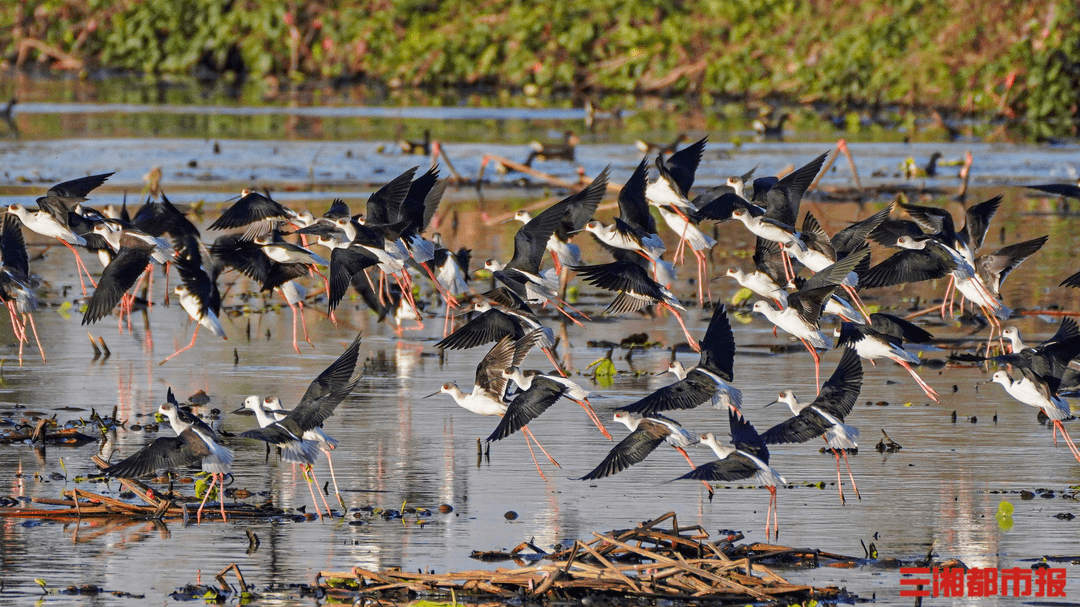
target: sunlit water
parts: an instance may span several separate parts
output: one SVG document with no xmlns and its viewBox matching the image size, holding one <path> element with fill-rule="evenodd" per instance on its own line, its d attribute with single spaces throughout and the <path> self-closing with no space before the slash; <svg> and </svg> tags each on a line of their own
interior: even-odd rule
<svg viewBox="0 0 1080 607">
<path fill-rule="evenodd" d="M 477 462 L 476 441 L 489 435 L 497 420 L 472 415 L 443 395 L 422 400 L 449 380 L 468 387 L 486 348 L 440 356 L 431 346 L 441 335 L 441 316 L 399 339 L 356 301 L 343 304 L 336 327 L 324 317 L 325 302 L 311 302 L 306 315 L 315 349 L 301 342 L 302 357 L 292 351 L 288 308 L 256 313 L 238 311 L 225 320 L 228 342 L 202 333 L 195 348 L 162 367 L 156 363 L 189 340 L 193 327 L 179 306 L 160 306 L 163 283 L 155 280 L 156 306 L 119 336 L 114 315 L 88 329 L 106 340 L 112 357 L 95 361 L 77 307 L 66 315 L 56 306 L 79 295 L 70 253 L 55 245 L 30 264 L 50 285 L 49 306 L 36 314 L 47 365 L 29 348 L 19 368 L 10 328 L 5 326 L 0 412 L 14 421 L 55 414 L 60 423 L 117 408 L 119 418 L 145 424 L 170 385 L 182 398 L 204 388 L 220 411 L 232 411 L 250 394 L 277 394 L 287 407 L 297 402 L 311 380 L 362 330 L 366 377 L 325 426 L 342 444 L 333 454 L 338 481 L 348 508 L 452 505 L 453 513 L 398 520 L 365 517 L 321 522 L 245 521 L 191 525 L 102 520 L 70 524 L 0 519 L 0 570 L 5 596 L 36 597 L 40 578 L 51 588 L 90 584 L 160 600 L 175 589 L 236 562 L 255 586 L 310 582 L 318 571 L 397 567 L 441 572 L 496 567 L 469 559 L 471 550 L 508 550 L 528 539 L 544 549 L 676 511 L 680 525 L 700 524 L 715 536 L 720 529 L 743 530 L 749 540 L 762 540 L 768 492 L 749 488 L 720 489 L 710 502 L 700 482 L 667 483 L 689 469 L 679 454 L 664 446 L 638 466 L 603 481 L 578 482 L 611 449 L 577 405 L 564 400 L 529 426 L 562 468 L 540 461 L 548 480 L 541 480 L 520 433 L 493 445 L 490 458 Z M 1043 555 L 1076 554 L 1075 524 L 1054 515 L 1079 509 L 1059 495 L 1080 479 L 1080 466 L 1035 418 L 1034 411 L 1013 401 L 996 385 L 973 388 L 988 375 L 972 367 L 920 371 L 942 395 L 941 404 L 930 403 L 904 370 L 890 363 L 868 364 L 861 398 L 849 421 L 862 429 L 861 450 L 850 462 L 863 499 L 857 500 L 844 473 L 847 506 L 838 504 L 835 460 L 816 444 L 774 446 L 771 463 L 796 487 L 779 491 L 780 544 L 859 556 L 871 541 L 882 555 L 912 561 L 929 551 L 984 568 L 1028 567 Z M 250 182 L 275 184 L 283 199 L 323 210 L 333 195 L 343 195 L 359 211 L 372 182 L 384 181 L 420 160 L 375 149 L 388 142 L 221 141 L 221 155 L 211 153 L 211 139 L 60 139 L 1 143 L 6 203 L 32 201 L 48 184 L 85 173 L 117 171 L 94 204 L 119 203 L 121 187 L 136 192 L 150 167 L 163 166 L 163 185 L 175 201 L 208 203 L 205 227 L 229 193 Z M 1007 195 L 986 248 L 1050 233 L 1050 244 L 1009 279 L 1005 301 L 1015 308 L 1077 308 L 1077 295 L 1054 285 L 1074 270 L 1075 220 L 1050 214 L 1057 201 L 1033 198 L 1003 183 L 1074 179 L 1076 150 L 1029 146 L 864 144 L 852 146 L 865 185 L 890 182 L 900 161 L 941 148 L 954 157 L 974 149 L 973 184 L 992 184 L 973 196 Z M 773 355 L 767 346 L 789 344 L 760 318 L 733 313 L 737 352 L 735 374 L 748 417 L 760 432 L 789 415 L 782 407 L 761 408 L 785 387 L 808 399 L 814 392 L 813 359 L 798 346 Z M 98 445 L 48 449 L 43 459 L 27 444 L 0 446 L 0 493 L 21 498 L 56 498 L 73 486 L 116 496 L 119 487 L 50 479 L 58 471 L 69 479 L 94 473 Z M 450 244 L 472 247 L 475 261 L 510 255 L 513 228 L 497 224 L 508 203 L 466 188 L 451 191 L 436 223 Z M 314 508 L 302 478 L 252 442 L 235 441 L 234 485 L 257 493 L 247 502 Z M 601 419 L 666 383 L 667 349 L 634 353 L 615 350 L 619 374 L 609 388 L 576 378 L 591 389 Z M 805 161 L 832 144 L 710 146 L 698 182 L 710 185 L 757 164 L 762 175 Z M 569 325 L 561 350 L 578 373 L 607 350 L 586 344 L 642 332 L 667 345 L 685 339 L 673 317 Z M 869 566 L 855 568 L 782 571 L 792 581 L 845 586 L 862 597 L 899 601 L 899 573 Z M 627 145 L 599 143 L 581 147 L 577 164 L 549 162 L 539 168 L 569 178 L 580 164 L 590 176 L 611 163 L 614 183 L 624 182 L 641 155 Z M 749 268 L 749 241 L 740 225 L 723 225 L 710 267 L 711 277 L 734 265 Z M 471 143 L 448 146 L 460 173 L 474 176 L 485 152 L 523 158 L 526 146 Z M 831 232 L 882 207 L 810 203 Z M 908 309 L 915 294 L 931 300 L 944 290 L 944 284 L 868 294 L 867 303 Z M 686 428 L 727 436 L 726 414 L 707 408 L 673 414 Z M 133 453 L 159 434 L 122 430 L 115 435 L 113 460 Z M 1029 339 L 1052 334 L 1057 318 L 1025 317 L 1014 321 Z M 928 328 L 940 337 L 966 337 L 975 330 L 927 316 Z M 225 414 L 220 426 L 234 433 L 254 427 L 254 418 Z M 994 516 L 1002 499 L 1014 505 L 1013 527 L 1002 530 Z M 873 450 L 882 429 L 904 449 L 884 456 Z M 852 184 L 845 161 L 822 184 L 845 188 Z M 730 301 L 734 283 L 723 277 L 710 284 L 716 300 Z M 695 308 L 685 314 L 692 333 L 701 335 L 709 317 Z M 691 263 L 681 270 L 678 294 L 692 302 Z M 926 184 L 953 193 L 958 184 L 952 170 Z M 1052 488 L 1056 497 L 1023 501 L 1016 491 Z M 822 379 L 832 372 L 840 353 L 823 355 Z M 248 555 L 247 529 L 259 535 L 262 547 Z M 315 468 L 321 483 L 331 479 L 324 458 Z M 694 462 L 713 459 L 707 449 L 694 449 Z M 548 368 L 535 353 L 526 366 Z M 590 260 L 603 261 L 596 249 L 587 245 Z M 592 316 L 603 309 L 594 303 L 583 307 Z M 608 422 L 617 441 L 626 431 Z M 70 598 L 50 595 L 46 602 L 60 604 Z"/>
</svg>

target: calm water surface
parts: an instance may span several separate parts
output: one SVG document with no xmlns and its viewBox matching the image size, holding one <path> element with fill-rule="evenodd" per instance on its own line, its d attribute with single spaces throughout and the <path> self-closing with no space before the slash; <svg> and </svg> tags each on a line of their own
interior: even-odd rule
<svg viewBox="0 0 1080 607">
<path fill-rule="evenodd" d="M 87 417 L 92 408 L 143 424 L 171 386 L 181 397 L 206 389 L 215 408 L 231 412 L 250 394 L 278 394 L 287 407 L 297 402 L 309 383 L 362 330 L 367 372 L 358 389 L 327 423 L 327 431 L 342 442 L 333 459 L 348 508 L 452 505 L 455 511 L 415 521 L 366 518 L 303 523 L 246 521 L 189 526 L 135 522 L 41 523 L 12 518 L 0 519 L 0 598 L 40 596 L 35 577 L 55 588 L 88 583 L 161 601 L 175 589 L 236 562 L 255 586 L 311 581 L 317 571 L 392 567 L 444 571 L 497 567 L 469 559 L 471 550 L 508 550 L 528 539 L 545 548 L 676 511 L 680 524 L 745 531 L 748 540 L 762 540 L 767 491 L 747 488 L 720 489 L 711 502 L 699 482 L 666 483 L 688 470 L 680 455 L 664 447 L 630 470 L 597 482 L 572 481 L 591 470 L 611 448 L 576 405 L 564 400 L 529 426 L 563 468 L 544 463 L 546 482 L 539 477 L 520 434 L 493 445 L 490 460 L 477 461 L 476 439 L 488 436 L 496 422 L 461 410 L 447 395 L 423 400 L 447 380 L 469 385 L 485 348 L 439 356 L 431 346 L 441 335 L 441 317 L 399 339 L 357 302 L 343 304 L 337 328 L 323 316 L 324 302 L 313 302 L 306 313 L 315 348 L 292 352 L 288 308 L 244 314 L 233 296 L 236 313 L 225 320 L 228 342 L 202 334 L 196 347 L 163 367 L 155 364 L 190 339 L 192 326 L 179 306 L 153 308 L 146 316 L 136 315 L 132 333 L 117 334 L 114 316 L 88 328 L 106 340 L 113 356 L 94 361 L 78 311 L 65 315 L 58 305 L 79 295 L 69 252 L 53 246 L 31 268 L 46 279 L 51 297 L 36 317 L 49 362 L 43 365 L 28 349 L 25 364 L 17 367 L 10 327 L 2 328 L 0 413 L 13 420 L 55 415 L 60 422 Z M 1059 494 L 1080 481 L 1080 467 L 1064 446 L 1054 447 L 1050 430 L 996 386 L 972 387 L 988 377 L 980 368 L 923 369 L 921 373 L 942 395 L 941 404 L 929 403 L 905 371 L 890 362 L 867 367 L 862 396 L 849 421 L 862 429 L 862 451 L 850 461 L 863 498 L 840 507 L 835 486 L 809 487 L 809 483 L 835 483 L 835 461 L 815 444 L 776 446 L 771 462 L 796 488 L 779 491 L 780 543 L 854 555 L 874 541 L 881 555 L 909 560 L 933 552 L 984 568 L 1028 567 L 1044 555 L 1078 554 L 1076 523 L 1054 517 L 1080 509 Z M 195 139 L 25 139 L 0 143 L 2 203 L 31 202 L 48 184 L 85 173 L 118 171 L 93 203 L 119 203 L 121 190 L 138 191 L 149 168 L 162 165 L 165 190 L 182 203 L 207 201 L 200 225 L 210 223 L 223 200 L 248 182 L 274 184 L 284 200 L 321 210 L 338 194 L 359 210 L 371 186 L 418 162 L 416 158 L 376 151 L 384 142 L 222 140 L 219 156 L 210 152 L 212 132 Z M 1054 286 L 1075 268 L 1076 219 L 1051 214 L 1055 201 L 1036 199 L 1005 183 L 1075 179 L 1076 149 L 973 144 L 864 144 L 853 147 L 865 185 L 890 182 L 900 160 L 941 149 L 954 158 L 974 149 L 976 196 L 1007 195 L 986 247 L 1050 233 L 1050 244 L 1009 279 L 1005 301 L 1016 309 L 1052 306 L 1080 310 L 1075 293 Z M 807 398 L 813 394 L 813 360 L 799 347 L 774 355 L 768 346 L 789 345 L 759 318 L 733 313 L 737 352 L 735 373 L 747 416 L 761 432 L 789 415 L 779 407 L 761 408 L 786 387 Z M 0 447 L 0 495 L 55 498 L 74 486 L 115 496 L 119 487 L 51 479 L 55 472 L 71 479 L 93 473 L 98 445 L 49 449 L 43 458 L 23 443 Z M 480 198 L 472 187 L 449 191 L 437 224 L 449 243 L 474 248 L 474 267 L 490 256 L 509 256 L 513 228 L 496 224 L 508 208 L 560 192 L 500 192 Z M 262 444 L 237 441 L 233 484 L 287 509 L 311 504 L 301 478 L 286 465 L 265 458 Z M 757 164 L 761 175 L 804 162 L 832 143 L 710 146 L 698 182 L 709 185 Z M 675 319 L 666 317 L 569 326 L 561 349 L 577 372 L 605 353 L 590 340 L 614 340 L 639 331 L 668 345 L 684 339 Z M 667 383 L 668 350 L 615 354 L 619 375 L 610 387 L 590 386 L 601 417 Z M 793 581 L 845 586 L 862 597 L 897 602 L 900 588 L 896 571 L 863 568 L 783 571 Z M 641 155 L 628 145 L 600 142 L 579 149 L 578 164 L 551 162 L 540 168 L 567 177 L 580 165 L 591 175 L 611 163 L 614 183 L 624 182 Z M 748 241 L 740 225 L 724 225 L 709 270 L 714 277 L 733 264 L 749 268 Z M 526 146 L 466 142 L 451 147 L 458 171 L 474 176 L 484 152 L 524 158 Z M 940 295 L 945 285 L 871 293 L 866 303 L 905 309 Z M 864 206 L 815 201 L 830 232 L 883 206 L 876 198 Z M 687 428 L 727 436 L 726 414 L 706 407 L 676 415 Z M 928 315 L 927 328 L 944 338 L 985 337 L 985 333 Z M 159 434 L 121 430 L 110 446 L 126 457 Z M 1049 336 L 1057 318 L 1027 316 L 1014 320 L 1028 338 Z M 254 427 L 250 417 L 224 415 L 220 427 L 236 433 Z M 993 516 L 1004 499 L 1015 507 L 1012 528 L 1003 530 Z M 873 450 L 882 429 L 904 449 L 884 456 Z M 849 188 L 850 171 L 844 161 L 822 184 Z M 692 309 L 685 317 L 694 335 L 704 332 L 708 314 Z M 723 278 L 711 283 L 716 299 L 731 300 L 733 282 Z M 690 302 L 692 265 L 681 271 L 678 294 Z M 1018 490 L 1053 489 L 1056 497 L 1021 501 Z M 952 193 L 958 184 L 952 173 L 925 183 Z M 258 552 L 246 554 L 248 528 L 262 539 Z M 824 354 L 821 374 L 830 374 L 840 354 Z M 78 597 L 48 596 L 48 604 L 79 603 Z M 597 299 L 585 292 L 586 311 L 598 313 Z M 694 449 L 695 462 L 713 459 L 710 450 Z M 321 481 L 330 480 L 324 459 L 315 467 Z M 526 365 L 546 369 L 546 360 L 535 354 Z M 924 357 L 942 359 L 948 352 L 928 351 Z M 620 426 L 610 428 L 617 441 L 626 434 Z M 155 280 L 158 302 L 165 287 Z"/>
</svg>

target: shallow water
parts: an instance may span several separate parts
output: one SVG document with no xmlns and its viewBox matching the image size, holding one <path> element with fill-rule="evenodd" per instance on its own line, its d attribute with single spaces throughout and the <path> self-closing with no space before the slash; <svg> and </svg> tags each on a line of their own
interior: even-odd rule
<svg viewBox="0 0 1080 607">
<path fill-rule="evenodd" d="M 509 549 L 528 539 L 545 548 L 676 511 L 681 525 L 743 530 L 749 540 L 762 540 L 767 491 L 747 488 L 720 489 L 710 502 L 699 482 L 666 483 L 688 470 L 681 456 L 664 446 L 638 466 L 600 482 L 577 482 L 614 446 L 602 438 L 576 405 L 564 400 L 529 426 L 563 468 L 543 464 L 547 480 L 541 480 L 519 434 L 493 445 L 490 460 L 477 461 L 476 440 L 487 436 L 496 424 L 457 407 L 448 396 L 421 399 L 449 380 L 468 386 L 485 348 L 439 356 L 430 346 L 441 334 L 441 317 L 399 340 L 358 303 L 343 305 L 336 328 L 323 315 L 324 303 L 313 302 L 306 315 L 315 349 L 291 350 L 289 309 L 235 314 L 225 321 L 228 342 L 201 335 L 195 348 L 162 367 L 155 363 L 190 339 L 192 328 L 181 308 L 160 306 L 163 284 L 155 280 L 156 306 L 120 336 L 113 316 L 88 329 L 112 349 L 110 358 L 94 360 L 77 309 L 66 317 L 58 305 L 79 295 L 69 252 L 53 246 L 31 268 L 46 279 L 52 295 L 36 319 L 49 362 L 43 365 L 31 349 L 19 368 L 9 327 L 2 328 L 0 413 L 19 421 L 34 411 L 66 421 L 117 408 L 119 418 L 145 423 L 170 386 L 182 397 L 204 388 L 213 398 L 212 407 L 231 412 L 249 394 L 278 394 L 286 406 L 296 403 L 309 383 L 360 330 L 368 369 L 355 394 L 339 407 L 326 430 L 342 442 L 334 454 L 338 482 L 348 508 L 452 505 L 455 511 L 414 521 L 365 518 L 321 522 L 243 521 L 197 525 L 99 522 L 67 524 L 0 519 L 0 568 L 5 596 L 39 596 L 38 577 L 54 588 L 87 583 L 160 600 L 175 589 L 236 562 L 255 586 L 310 582 L 317 571 L 397 567 L 441 572 L 496 567 L 467 558 L 471 550 Z M 1035 418 L 1033 410 L 1012 401 L 998 386 L 972 387 L 988 375 L 971 367 L 920 371 L 942 395 L 941 404 L 930 403 L 901 367 L 880 363 L 867 371 L 860 403 L 848 421 L 862 429 L 862 451 L 850 461 L 863 499 L 855 500 L 844 476 L 848 505 L 841 508 L 835 486 L 809 487 L 806 483 L 836 483 L 835 460 L 816 444 L 776 446 L 770 462 L 796 487 L 780 491 L 781 544 L 857 555 L 872 541 L 882 555 L 911 560 L 933 552 L 979 567 L 1026 567 L 1043 555 L 1076 554 L 1075 523 L 1053 517 L 1062 511 L 1080 515 L 1075 502 L 1058 496 L 1080 478 L 1080 466 Z M 206 201 L 204 227 L 229 195 L 250 182 L 274 184 L 283 200 L 321 210 L 338 194 L 359 209 L 370 187 L 423 160 L 375 149 L 390 142 L 220 140 L 221 155 L 211 153 L 211 132 L 197 139 L 84 138 L 0 142 L 4 204 L 30 202 L 51 183 L 86 173 L 118 171 L 92 202 L 119 203 L 121 189 L 138 190 L 149 167 L 162 165 L 166 192 L 179 203 Z M 1076 148 L 966 144 L 853 144 L 864 185 L 905 183 L 891 176 L 902 159 L 939 149 L 956 158 L 973 149 L 975 199 L 1003 192 L 1007 200 L 988 237 L 987 247 L 1051 233 L 1050 244 L 1009 279 L 1005 301 L 1016 309 L 1052 306 L 1078 310 L 1076 293 L 1054 287 L 1074 268 L 1075 219 L 1051 214 L 1056 201 L 1030 197 L 1007 183 L 1074 179 Z M 735 373 L 748 417 L 760 432 L 788 416 L 780 407 L 761 408 L 785 387 L 806 398 L 814 391 L 812 359 L 798 346 L 776 355 L 766 346 L 789 345 L 759 318 L 733 314 L 737 352 Z M 497 190 L 480 199 L 473 188 L 450 190 L 437 227 L 452 244 L 473 247 L 474 263 L 510 254 L 513 228 L 495 223 L 507 207 L 542 200 L 547 192 Z M 0 446 L 0 494 L 55 498 L 73 486 L 115 495 L 118 487 L 49 479 L 57 471 L 70 479 L 92 473 L 98 446 L 49 448 L 42 460 L 27 444 Z M 710 185 L 759 163 L 759 175 L 800 163 L 831 147 L 830 143 L 711 145 L 699 173 L 699 184 Z M 233 484 L 283 507 L 313 506 L 301 479 L 289 467 L 265 458 L 262 445 L 237 441 Z M 616 353 L 619 375 L 610 387 L 589 386 L 601 418 L 666 383 L 667 349 Z M 579 372 L 606 351 L 586 344 L 643 331 L 667 345 L 685 339 L 673 317 L 569 325 L 561 350 Z M 897 602 L 900 588 L 897 571 L 864 568 L 781 571 L 792 581 L 842 585 L 861 596 Z M 601 142 L 580 147 L 577 163 L 548 162 L 537 167 L 567 178 L 582 165 L 590 176 L 611 163 L 614 183 L 624 182 L 641 155 L 628 145 Z M 724 225 L 709 270 L 714 277 L 731 265 L 750 266 L 742 226 Z M 485 152 L 524 158 L 525 145 L 448 143 L 458 172 L 474 176 Z M 809 204 L 830 231 L 881 207 L 815 201 Z M 726 415 L 706 407 L 673 415 L 689 429 L 727 436 Z M 939 297 L 943 283 L 914 290 L 884 290 L 867 298 L 867 304 L 911 306 L 911 296 Z M 121 430 L 110 445 L 125 457 L 158 436 L 152 433 Z M 1025 317 L 1014 321 L 1029 339 L 1052 334 L 1057 318 Z M 938 337 L 963 338 L 976 329 L 942 321 L 923 317 Z M 1002 499 L 1015 505 L 1012 529 L 1002 530 L 993 517 Z M 852 185 L 845 161 L 821 183 L 841 189 Z M 221 427 L 236 433 L 253 427 L 253 418 L 225 414 Z M 883 456 L 873 450 L 882 429 L 904 449 Z M 708 315 L 693 309 L 685 317 L 694 335 L 703 333 Z M 1013 491 L 1053 488 L 1056 497 L 1024 501 Z M 678 293 L 690 302 L 692 265 L 682 269 Z M 953 193 L 958 183 L 951 173 L 925 183 Z M 731 300 L 731 280 L 711 283 L 717 300 Z M 248 556 L 247 528 L 259 535 L 263 545 Z M 821 374 L 828 376 L 840 354 L 824 354 Z M 600 313 L 592 294 L 584 292 L 585 312 Z M 315 468 L 321 483 L 330 479 L 324 459 Z M 48 603 L 79 602 L 78 598 L 49 595 Z M 711 451 L 695 449 L 694 462 L 712 459 Z M 535 353 L 526 364 L 544 369 L 546 361 Z M 626 435 L 620 426 L 610 428 L 617 441 Z M 515 175 L 493 178 L 510 185 Z"/>
</svg>

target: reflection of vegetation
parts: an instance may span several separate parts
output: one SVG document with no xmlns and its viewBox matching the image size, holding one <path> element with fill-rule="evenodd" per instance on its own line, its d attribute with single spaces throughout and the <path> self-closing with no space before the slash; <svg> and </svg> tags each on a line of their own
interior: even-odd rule
<svg viewBox="0 0 1080 607">
<path fill-rule="evenodd" d="M 596 0 L 586 3 L 537 3 L 508 0 L 394 0 L 360 4 L 338 0 L 304 3 L 192 0 L 117 3 L 110 0 L 24 0 L 0 10 L 0 45 L 7 57 L 16 57 L 20 48 L 31 48 L 31 59 L 44 48 L 104 66 L 156 73 L 236 74 L 301 80 L 310 77 L 378 80 L 393 87 L 483 85 L 537 90 L 690 94 L 708 104 L 714 96 L 763 98 L 774 94 L 804 101 L 821 100 L 838 104 L 902 103 L 981 111 L 1031 119 L 1039 135 L 1071 132 L 1080 113 L 1080 7 L 1072 0 L 1025 4 L 970 0 L 895 0 L 857 3 L 821 0 Z"/>
</svg>

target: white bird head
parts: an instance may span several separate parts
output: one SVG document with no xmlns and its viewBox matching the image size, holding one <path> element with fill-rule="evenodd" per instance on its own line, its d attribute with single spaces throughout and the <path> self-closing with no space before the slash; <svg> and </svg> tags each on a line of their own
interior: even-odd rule
<svg viewBox="0 0 1080 607">
<path fill-rule="evenodd" d="M 754 303 L 752 310 L 754 312 L 765 314 L 773 310 L 769 304 L 763 300 L 760 300 Z"/>
</svg>

